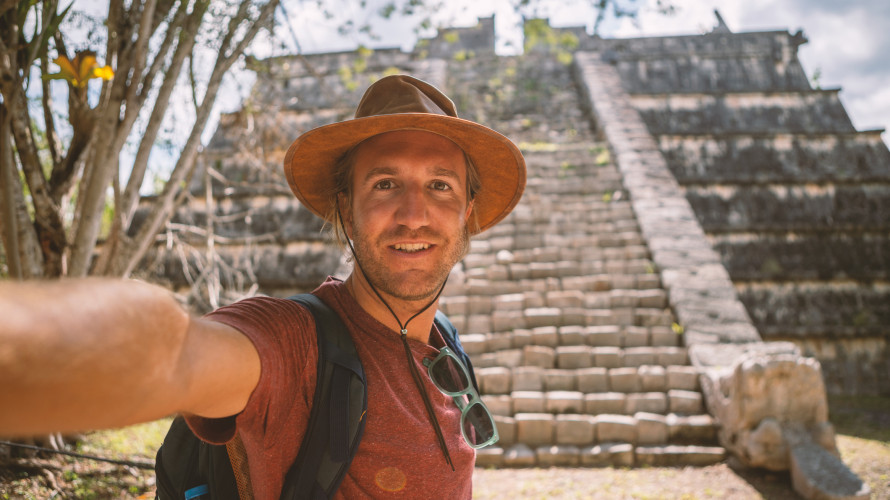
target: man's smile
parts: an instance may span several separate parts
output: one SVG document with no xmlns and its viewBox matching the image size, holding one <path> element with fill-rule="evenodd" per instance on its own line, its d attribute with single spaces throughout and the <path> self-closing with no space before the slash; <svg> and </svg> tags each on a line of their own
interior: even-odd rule
<svg viewBox="0 0 890 500">
<path fill-rule="evenodd" d="M 400 252 L 413 253 L 428 249 L 432 246 L 428 243 L 397 243 L 391 247 Z"/>
</svg>

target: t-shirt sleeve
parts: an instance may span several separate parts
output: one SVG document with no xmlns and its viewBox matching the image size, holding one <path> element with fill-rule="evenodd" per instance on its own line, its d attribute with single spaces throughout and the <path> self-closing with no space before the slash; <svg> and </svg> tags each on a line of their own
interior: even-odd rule
<svg viewBox="0 0 890 500">
<path fill-rule="evenodd" d="M 243 411 L 237 415 L 218 419 L 207 419 L 191 415 L 185 419 L 198 437 L 210 443 L 222 444 L 230 440 L 238 429 L 245 444 L 259 445 L 268 452 L 272 444 L 264 442 L 275 437 L 296 440 L 284 442 L 301 442 L 308 419 L 317 375 L 317 351 L 314 320 L 310 312 L 300 305 L 290 300 L 256 296 L 219 309 L 207 315 L 208 319 L 226 324 L 242 332 L 254 345 L 259 355 L 261 366 L 260 378 Z"/>
</svg>

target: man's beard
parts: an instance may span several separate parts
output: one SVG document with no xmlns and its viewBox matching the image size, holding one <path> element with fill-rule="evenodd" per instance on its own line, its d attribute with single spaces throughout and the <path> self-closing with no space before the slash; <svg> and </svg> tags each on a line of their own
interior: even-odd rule
<svg viewBox="0 0 890 500">
<path fill-rule="evenodd" d="M 437 236 L 433 240 L 442 242 L 448 247 L 443 259 L 424 271 L 414 271 L 411 279 L 406 280 L 391 271 L 378 254 L 383 245 L 371 241 L 363 235 L 360 227 L 354 227 L 354 244 L 357 266 L 368 282 L 380 292 L 405 301 L 419 301 L 430 298 L 437 294 L 455 265 L 467 254 L 469 247 L 469 234 L 465 224 L 455 235 L 456 239 L 445 240 Z M 430 234 L 430 231 L 413 232 L 408 237 L 419 237 L 425 234 Z"/>
</svg>

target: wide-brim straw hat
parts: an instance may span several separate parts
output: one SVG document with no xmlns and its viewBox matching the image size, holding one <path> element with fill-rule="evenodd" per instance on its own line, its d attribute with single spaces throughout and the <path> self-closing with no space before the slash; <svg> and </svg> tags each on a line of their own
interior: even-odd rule
<svg viewBox="0 0 890 500">
<path fill-rule="evenodd" d="M 471 233 L 484 231 L 505 218 L 519 201 L 526 183 L 526 169 L 524 160 L 518 148 L 507 138 L 494 130 L 471 121 L 458 118 L 453 102 L 443 93 L 428 83 L 406 75 L 395 75 L 382 78 L 369 87 L 360 102 L 353 119 L 316 128 L 301 135 L 291 145 L 284 160 L 285 175 L 293 192 L 304 206 L 323 219 L 327 218 L 335 190 L 334 167 L 338 160 L 349 150 L 363 141 L 376 135 L 397 130 L 421 130 L 438 134 L 451 140 L 468 155 L 478 171 L 481 187 L 475 198 L 473 211 L 479 228 L 469 227 Z"/>
</svg>

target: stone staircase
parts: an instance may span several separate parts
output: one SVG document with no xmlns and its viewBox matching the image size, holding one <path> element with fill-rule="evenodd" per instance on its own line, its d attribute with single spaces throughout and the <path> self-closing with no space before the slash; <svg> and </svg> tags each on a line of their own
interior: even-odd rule
<svg viewBox="0 0 890 500">
<path fill-rule="evenodd" d="M 520 145 L 528 165 L 528 185 L 519 206 L 503 222 L 472 240 L 470 253 L 455 270 L 439 304 L 460 330 L 463 345 L 472 357 L 485 402 L 495 415 L 500 435 L 498 445 L 480 451 L 477 462 L 481 466 L 564 466 L 703 465 L 723 460 L 726 451 L 717 445 L 716 422 L 705 412 L 696 369 L 690 365 L 682 334 L 668 306 L 667 296 L 638 225 L 620 175 L 610 158 L 608 146 L 595 137 L 567 68 L 542 53 L 521 60 L 450 63 L 449 88 L 467 99 L 478 96 L 469 107 Z M 547 97 L 530 106 L 522 89 L 530 78 Z M 487 98 L 486 77 L 503 88 L 496 101 Z M 497 106 L 520 111 L 497 123 Z M 534 123 L 550 123 L 547 127 L 535 128 Z"/>
</svg>

